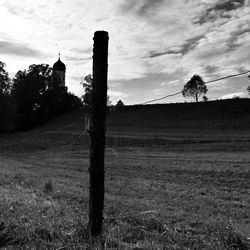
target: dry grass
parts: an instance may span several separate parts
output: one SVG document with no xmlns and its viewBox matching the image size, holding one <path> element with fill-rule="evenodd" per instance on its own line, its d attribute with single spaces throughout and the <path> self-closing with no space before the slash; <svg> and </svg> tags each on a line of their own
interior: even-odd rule
<svg viewBox="0 0 250 250">
<path fill-rule="evenodd" d="M 28 132 L 1 136 L 0 141 L 0 247 L 35 249 L 176 249 L 184 250 L 189 249 L 249 249 L 250 225 L 250 200 L 249 196 L 250 184 L 250 172 L 249 135 L 239 131 L 217 131 L 198 134 L 191 130 L 168 130 L 155 137 L 153 132 L 126 131 L 117 133 L 111 131 L 107 146 L 113 149 L 106 152 L 106 188 L 104 218 L 104 236 L 94 242 L 90 239 L 87 228 L 88 212 L 88 137 L 82 134 L 76 122 L 73 127 L 68 124 L 64 129 L 55 130 L 53 124 Z"/>
</svg>

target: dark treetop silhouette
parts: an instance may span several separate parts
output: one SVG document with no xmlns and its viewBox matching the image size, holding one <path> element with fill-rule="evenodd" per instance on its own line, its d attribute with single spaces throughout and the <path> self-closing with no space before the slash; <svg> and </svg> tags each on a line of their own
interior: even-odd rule
<svg viewBox="0 0 250 250">
<path fill-rule="evenodd" d="M 71 107 L 79 105 L 80 101 L 79 98 L 70 93 L 67 93 L 67 89 L 65 86 L 65 78 L 66 66 L 61 61 L 59 56 L 58 61 L 54 64 L 53 69 L 47 64 L 36 64 L 30 65 L 28 69 L 23 71 L 19 70 L 11 81 L 9 78 L 8 74 L 4 69 L 5 64 L 0 61 L 0 127 L 0 131 L 19 130 L 25 130 L 40 124 L 60 113 L 64 112 L 70 109 Z"/>
<path fill-rule="evenodd" d="M 183 89 L 182 92 L 183 96 L 186 97 L 192 97 L 194 98 L 197 103 L 199 99 L 199 98 L 202 94 L 206 94 L 208 90 L 207 89 L 207 85 L 206 87 L 205 83 L 202 78 L 198 75 L 193 75 L 191 79 L 185 84 Z"/>
</svg>

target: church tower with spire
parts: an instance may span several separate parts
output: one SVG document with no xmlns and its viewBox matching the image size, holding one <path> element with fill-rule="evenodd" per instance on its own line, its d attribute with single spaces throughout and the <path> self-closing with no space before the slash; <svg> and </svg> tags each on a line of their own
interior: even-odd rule
<svg viewBox="0 0 250 250">
<path fill-rule="evenodd" d="M 66 67 L 64 63 L 60 60 L 60 52 L 59 54 L 58 61 L 54 63 L 53 68 L 53 77 L 54 85 L 57 87 L 64 89 L 66 89 L 65 84 L 65 79 Z"/>
</svg>

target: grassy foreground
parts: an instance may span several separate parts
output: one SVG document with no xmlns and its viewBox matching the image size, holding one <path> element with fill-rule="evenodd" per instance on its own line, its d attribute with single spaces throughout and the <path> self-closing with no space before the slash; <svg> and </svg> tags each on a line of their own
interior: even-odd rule
<svg viewBox="0 0 250 250">
<path fill-rule="evenodd" d="M 152 127 L 134 128 L 121 127 L 121 111 L 116 114 L 111 114 L 108 129 L 106 156 L 106 185 L 103 240 L 92 243 L 87 231 L 88 207 L 88 166 L 89 146 L 88 135 L 84 134 L 82 109 L 75 111 L 57 119 L 46 125 L 27 132 L 5 135 L 0 135 L 0 247 L 10 249 L 102 249 L 174 249 L 250 249 L 250 171 L 250 129 L 237 130 L 233 129 L 221 130 L 183 128 L 175 129 L 170 128 L 152 129 Z"/>
</svg>

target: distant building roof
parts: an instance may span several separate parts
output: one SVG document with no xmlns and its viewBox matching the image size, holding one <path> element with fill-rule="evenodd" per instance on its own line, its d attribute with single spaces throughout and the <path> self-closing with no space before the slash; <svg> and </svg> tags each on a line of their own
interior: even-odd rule
<svg viewBox="0 0 250 250">
<path fill-rule="evenodd" d="M 58 71 L 64 71 L 65 72 L 66 71 L 66 67 L 64 63 L 60 60 L 60 55 L 59 53 L 59 57 L 57 62 L 55 64 L 54 62 L 53 69 L 53 70 Z"/>
</svg>

